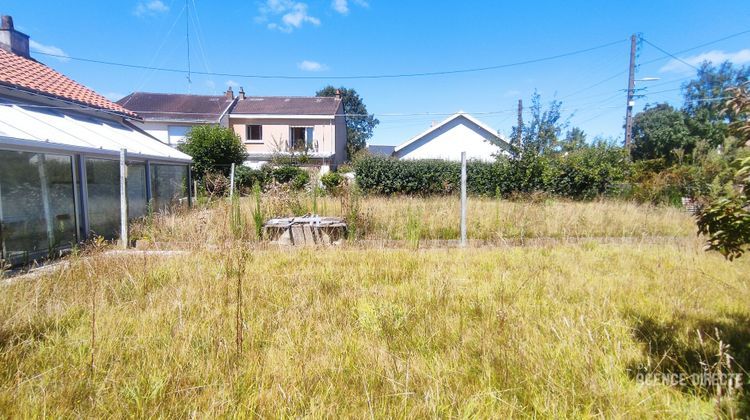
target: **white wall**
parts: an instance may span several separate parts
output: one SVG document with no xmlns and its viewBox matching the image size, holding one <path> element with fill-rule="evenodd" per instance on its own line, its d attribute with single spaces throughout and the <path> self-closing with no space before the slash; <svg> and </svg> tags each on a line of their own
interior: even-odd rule
<svg viewBox="0 0 750 420">
<path fill-rule="evenodd" d="M 193 125 L 185 124 L 177 124 L 161 122 L 134 122 L 137 126 L 156 138 L 160 141 L 173 147 L 176 147 L 184 139 L 183 133 Z M 170 137 L 170 131 L 172 135 Z"/>
<path fill-rule="evenodd" d="M 500 148 L 486 140 L 489 134 L 474 123 L 463 117 L 459 116 L 448 123 L 396 152 L 395 156 L 401 159 L 441 159 L 459 161 L 462 150 L 467 153 L 467 159 L 475 159 L 487 161 L 494 160 L 494 156 L 501 152 Z"/>
</svg>

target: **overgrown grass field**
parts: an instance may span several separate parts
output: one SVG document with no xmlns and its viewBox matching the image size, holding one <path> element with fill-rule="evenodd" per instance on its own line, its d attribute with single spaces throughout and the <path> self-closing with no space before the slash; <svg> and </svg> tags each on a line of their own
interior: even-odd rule
<svg viewBox="0 0 750 420">
<path fill-rule="evenodd" d="M 493 209 L 523 222 L 539 235 L 568 232 L 567 225 L 580 236 L 644 233 L 693 237 L 671 245 L 582 243 L 556 246 L 428 250 L 340 248 L 281 249 L 230 241 L 224 205 L 153 220 L 150 232 L 219 243 L 219 250 L 197 249 L 175 255 L 111 254 L 97 248 L 68 258 L 69 265 L 30 280 L 6 281 L 0 288 L 0 416 L 7 417 L 390 417 L 537 417 L 560 418 L 603 417 L 728 417 L 748 415 L 748 400 L 742 386 L 669 385 L 659 375 L 746 375 L 750 364 L 750 260 L 725 261 L 720 256 L 703 252 L 684 215 L 672 210 L 608 203 L 517 203 L 474 200 L 474 212 L 486 209 L 482 224 L 494 218 Z M 436 201 L 398 200 L 389 214 L 417 208 L 435 225 L 454 208 Z M 387 199 L 370 199 L 366 207 L 389 210 Z M 646 212 L 634 218 L 630 229 L 625 220 L 624 212 Z"/>
<path fill-rule="evenodd" d="M 467 233 L 469 239 L 490 242 L 529 238 L 648 237 L 694 237 L 697 229 L 692 218 L 681 209 L 612 201 L 576 202 L 559 200 L 515 201 L 478 197 L 470 197 L 468 206 Z M 264 220 L 271 217 L 302 215 L 309 213 L 353 219 L 359 239 L 375 241 L 394 240 L 454 240 L 459 238 L 460 203 L 456 197 L 432 197 L 425 198 L 403 197 L 392 198 L 369 196 L 358 198 L 313 197 L 308 194 L 264 196 L 260 200 L 260 212 Z M 155 223 L 137 228 L 134 237 L 170 242 L 185 242 L 197 245 L 222 243 L 232 237 L 230 226 L 231 207 L 225 200 L 186 214 L 157 215 Z M 255 223 L 252 216 L 257 204 L 255 199 L 247 197 L 240 200 L 241 213 L 246 229 L 246 239 L 254 239 Z"/>
</svg>

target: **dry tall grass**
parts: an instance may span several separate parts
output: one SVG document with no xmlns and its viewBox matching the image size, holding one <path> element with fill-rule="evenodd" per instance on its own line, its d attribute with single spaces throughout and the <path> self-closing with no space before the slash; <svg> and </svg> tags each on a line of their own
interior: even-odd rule
<svg viewBox="0 0 750 420">
<path fill-rule="evenodd" d="M 507 239 L 548 237 L 557 238 L 669 236 L 676 237 L 695 236 L 695 223 L 689 215 L 675 208 L 654 206 L 615 201 L 575 202 L 548 200 L 540 203 L 472 197 L 469 201 L 468 222 L 468 238 L 492 242 Z M 363 240 L 410 240 L 417 236 L 421 240 L 444 239 L 457 239 L 459 235 L 459 200 L 453 197 L 411 198 L 364 197 L 360 201 L 360 212 L 358 232 Z M 147 229 L 140 225 L 132 236 L 162 241 L 188 242 L 198 245 L 220 243 L 232 237 L 228 229 L 231 210 L 228 203 L 221 201 L 186 214 L 157 216 L 157 222 Z M 313 213 L 316 208 L 319 215 L 346 217 L 348 212 L 340 199 L 328 197 L 313 197 L 302 195 L 282 197 L 264 195 L 261 201 L 261 210 L 266 218 Z M 250 198 L 243 198 L 241 206 L 249 239 L 254 231 L 253 213 L 256 202 Z"/>
<path fill-rule="evenodd" d="M 696 329 L 712 336 L 716 327 L 740 363 L 748 362 L 736 344 L 750 341 L 750 259 L 729 263 L 694 246 L 589 245 L 493 250 L 358 250 L 354 249 L 256 250 L 241 271 L 232 264 L 237 248 L 218 252 L 201 251 L 164 260 L 148 256 L 72 258 L 70 267 L 32 282 L 14 282 L 0 291 L 0 415 L 10 417 L 206 417 L 223 416 L 300 417 L 503 417 L 515 415 L 562 418 L 597 417 L 713 417 L 741 409 L 736 396 L 715 404 L 715 396 L 704 389 L 640 383 L 633 377 L 637 370 L 657 371 L 665 365 L 688 372 L 700 365 L 689 357 L 697 348 Z M 518 211 L 553 217 L 539 232 L 560 232 L 566 221 L 546 206 L 536 210 L 508 202 L 503 213 L 521 217 Z M 236 349 L 236 285 L 243 287 L 242 325 L 245 345 L 238 357 Z M 94 370 L 90 374 L 92 296 L 97 304 Z M 576 204 L 555 204 L 552 209 L 578 209 Z M 617 232 L 625 228 L 602 225 L 602 232 Z M 614 211 L 609 204 L 596 205 L 602 211 Z M 92 275 L 96 288 L 84 281 Z M 232 277 L 242 271 L 241 283 Z"/>
</svg>

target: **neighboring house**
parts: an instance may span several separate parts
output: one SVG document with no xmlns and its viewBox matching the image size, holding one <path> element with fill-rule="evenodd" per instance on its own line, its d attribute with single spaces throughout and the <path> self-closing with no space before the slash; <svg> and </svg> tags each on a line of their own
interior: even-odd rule
<svg viewBox="0 0 750 420">
<path fill-rule="evenodd" d="M 120 229 L 120 158 L 122 150 L 126 148 L 128 213 L 132 218 L 146 214 L 149 202 L 157 209 L 189 200 L 189 171 L 190 157 L 158 141 L 133 125 L 138 118 L 135 114 L 30 57 L 28 36 L 14 29 L 12 18 L 3 15 L 0 30 L 0 260 L 16 264 L 51 255 L 95 235 L 110 239 L 118 236 Z"/>
<path fill-rule="evenodd" d="M 229 112 L 229 125 L 245 144 L 248 154 L 248 165 L 257 166 L 269 161 L 275 156 L 306 155 L 311 164 L 335 167 L 346 161 L 346 122 L 340 97 L 249 97 L 239 99 Z"/>
<path fill-rule="evenodd" d="M 230 86 L 225 95 L 204 95 L 134 92 L 121 99 L 116 103 L 137 114 L 144 120 L 138 124 L 142 129 L 166 144 L 175 147 L 184 141 L 186 135 L 191 128 L 196 125 L 217 124 L 228 127 L 228 111 L 240 97 L 244 97 L 244 93 L 241 89 L 239 95 L 236 99 Z"/>
<path fill-rule="evenodd" d="M 393 156 L 399 159 L 442 159 L 456 161 L 460 160 L 461 152 L 466 152 L 467 159 L 474 159 L 487 161 L 493 160 L 496 155 L 506 153 L 511 149 L 509 143 L 495 130 L 468 114 L 460 112 L 453 115 L 395 148 Z"/>
<path fill-rule="evenodd" d="M 367 150 L 371 155 L 385 157 L 392 157 L 395 150 L 396 146 L 386 145 L 368 145 Z"/>
</svg>

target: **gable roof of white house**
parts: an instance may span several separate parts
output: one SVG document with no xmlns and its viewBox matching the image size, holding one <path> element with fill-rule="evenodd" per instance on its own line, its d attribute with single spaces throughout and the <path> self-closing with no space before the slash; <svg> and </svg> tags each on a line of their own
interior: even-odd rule
<svg viewBox="0 0 750 420">
<path fill-rule="evenodd" d="M 477 126 L 487 134 L 487 139 L 496 139 L 501 144 L 508 145 L 501 148 L 509 148 L 508 142 L 492 128 L 469 114 L 462 111 L 459 111 L 439 123 L 434 125 L 428 129 L 396 147 L 394 152 L 397 153 L 407 147 L 446 125 L 459 118 L 464 118 Z"/>
</svg>

